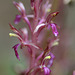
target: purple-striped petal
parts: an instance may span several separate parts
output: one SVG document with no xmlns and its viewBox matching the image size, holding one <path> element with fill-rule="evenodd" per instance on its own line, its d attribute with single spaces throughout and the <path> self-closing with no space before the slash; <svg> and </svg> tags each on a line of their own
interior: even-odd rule
<svg viewBox="0 0 75 75">
<path fill-rule="evenodd" d="M 21 15 L 16 15 L 16 17 L 14 21 L 15 24 L 18 24 L 21 20 Z"/>
<path fill-rule="evenodd" d="M 44 70 L 45 75 L 50 75 L 51 70 L 49 68 L 45 67 L 43 68 Z"/>
<path fill-rule="evenodd" d="M 17 50 L 20 45 L 21 44 L 17 44 L 11 48 L 14 48 L 15 54 L 18 60 L 20 60 L 19 55 L 17 51 Z"/>
<path fill-rule="evenodd" d="M 58 32 L 55 24 L 53 23 L 50 24 L 50 25 L 52 28 L 53 34 L 56 36 L 58 36 Z"/>
<path fill-rule="evenodd" d="M 48 63 L 47 67 L 51 68 L 50 67 L 52 66 L 54 58 L 56 57 L 50 52 L 49 54 L 51 57 L 51 58 Z"/>
</svg>

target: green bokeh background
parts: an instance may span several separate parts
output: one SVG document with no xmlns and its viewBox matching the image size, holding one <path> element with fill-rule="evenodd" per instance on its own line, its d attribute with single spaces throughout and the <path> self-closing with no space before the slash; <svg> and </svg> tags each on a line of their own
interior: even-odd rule
<svg viewBox="0 0 75 75">
<path fill-rule="evenodd" d="M 54 53 L 56 57 L 52 70 L 52 75 L 72 75 L 72 73 L 75 69 L 75 1 L 73 1 L 73 3 L 65 5 L 63 4 L 63 0 L 53 0 L 56 2 L 54 2 L 52 11 L 58 10 L 60 12 L 57 18 L 56 19 L 57 24 L 61 27 L 60 30 L 60 43 L 58 47 L 55 47 L 54 52 Z M 9 36 L 9 32 L 11 32 L 10 28 L 8 24 L 10 22 L 14 25 L 13 21 L 15 17 L 15 16 L 18 12 L 14 6 L 12 2 L 13 2 L 13 0 L 0 0 L 0 75 L 16 75 L 15 69 L 17 65 L 23 69 L 24 69 L 28 66 L 24 65 L 27 63 L 27 58 L 24 58 L 23 54 L 22 56 L 22 51 L 21 51 L 18 49 L 20 56 L 21 61 L 18 61 L 15 56 L 14 52 L 12 48 L 12 46 L 16 44 L 18 41 L 17 39 L 13 37 L 11 39 Z M 30 4 L 29 6 L 30 0 L 15 0 L 15 1 L 19 1 L 23 2 L 26 8 L 28 14 L 30 11 Z M 20 27 L 24 27 L 24 25 L 20 25 L 25 23 L 21 22 L 20 24 L 15 26 L 15 27 L 20 28 Z"/>
</svg>

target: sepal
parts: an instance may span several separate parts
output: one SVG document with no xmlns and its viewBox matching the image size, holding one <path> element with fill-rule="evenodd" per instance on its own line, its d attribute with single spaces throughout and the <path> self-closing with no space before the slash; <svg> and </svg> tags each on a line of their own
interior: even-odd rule
<svg viewBox="0 0 75 75">
<path fill-rule="evenodd" d="M 37 25 L 33 33 L 35 34 L 36 33 L 40 33 L 41 30 L 46 27 L 46 24 L 42 23 L 42 24 Z"/>
<path fill-rule="evenodd" d="M 17 51 L 17 50 L 20 45 L 21 44 L 17 44 L 11 48 L 14 48 L 15 54 L 18 60 L 20 60 L 19 55 Z"/>
<path fill-rule="evenodd" d="M 58 32 L 56 26 L 56 24 L 52 23 L 50 25 L 52 29 L 54 35 L 57 36 L 58 36 Z"/>
<path fill-rule="evenodd" d="M 25 8 L 23 4 L 23 3 L 20 2 L 18 3 L 14 1 L 13 3 L 20 13 L 23 15 L 25 14 Z"/>
</svg>

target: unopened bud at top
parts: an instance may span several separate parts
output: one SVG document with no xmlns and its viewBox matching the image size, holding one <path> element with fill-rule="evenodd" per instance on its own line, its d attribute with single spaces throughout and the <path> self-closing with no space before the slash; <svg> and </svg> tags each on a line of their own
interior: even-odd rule
<svg viewBox="0 0 75 75">
<path fill-rule="evenodd" d="M 20 12 L 23 13 L 25 12 L 25 8 L 23 4 L 23 3 L 20 2 L 18 3 L 14 1 L 13 3 Z"/>
</svg>

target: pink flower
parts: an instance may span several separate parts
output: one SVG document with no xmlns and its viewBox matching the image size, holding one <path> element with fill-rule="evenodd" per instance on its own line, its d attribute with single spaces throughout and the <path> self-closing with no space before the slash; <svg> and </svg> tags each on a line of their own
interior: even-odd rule
<svg viewBox="0 0 75 75">
<path fill-rule="evenodd" d="M 21 49 L 24 49 L 25 47 L 26 46 L 28 51 L 30 56 L 27 58 L 30 59 L 30 65 L 29 65 L 30 67 L 25 71 L 24 72 L 25 75 L 34 75 L 36 74 L 41 75 L 39 74 L 43 75 L 41 74 L 46 75 L 50 75 L 51 70 L 50 69 L 53 63 L 54 57 L 55 57 L 51 52 L 52 47 L 58 44 L 58 42 L 54 40 L 51 39 L 51 41 L 47 42 L 47 40 L 43 40 L 45 38 L 42 38 L 46 35 L 44 35 L 46 32 L 46 30 L 52 29 L 53 35 L 57 36 L 53 38 L 57 38 L 58 35 L 57 26 L 53 21 L 54 18 L 59 12 L 48 13 L 51 11 L 51 6 L 53 5 L 49 3 L 49 0 L 30 0 L 31 4 L 31 7 L 33 11 L 33 14 L 28 14 L 27 16 L 26 11 L 26 10 L 23 4 L 24 3 L 18 2 L 18 3 L 14 1 L 13 3 L 18 10 L 20 14 L 21 15 L 16 15 L 14 22 L 16 24 L 18 24 L 22 19 L 23 21 L 23 22 L 27 23 L 29 29 L 27 31 L 27 28 L 17 29 L 13 26 L 10 24 L 9 23 L 11 30 L 15 33 L 9 33 L 10 36 L 13 36 L 19 39 L 19 43 L 12 47 L 14 50 L 16 56 L 19 61 L 20 59 L 17 49 L 18 50 L 19 45 Z M 47 43 L 46 47 L 45 47 L 42 48 L 43 44 L 43 43 L 44 42 L 40 41 L 40 38 L 44 41 Z M 46 49 L 44 51 L 43 48 L 44 48 Z M 30 33 L 27 32 L 29 31 Z M 42 30 L 42 34 L 41 32 Z M 43 33 L 43 37 L 42 35 Z M 48 17 L 47 15 L 48 14 Z M 40 46 L 42 47 L 39 47 Z"/>
</svg>

